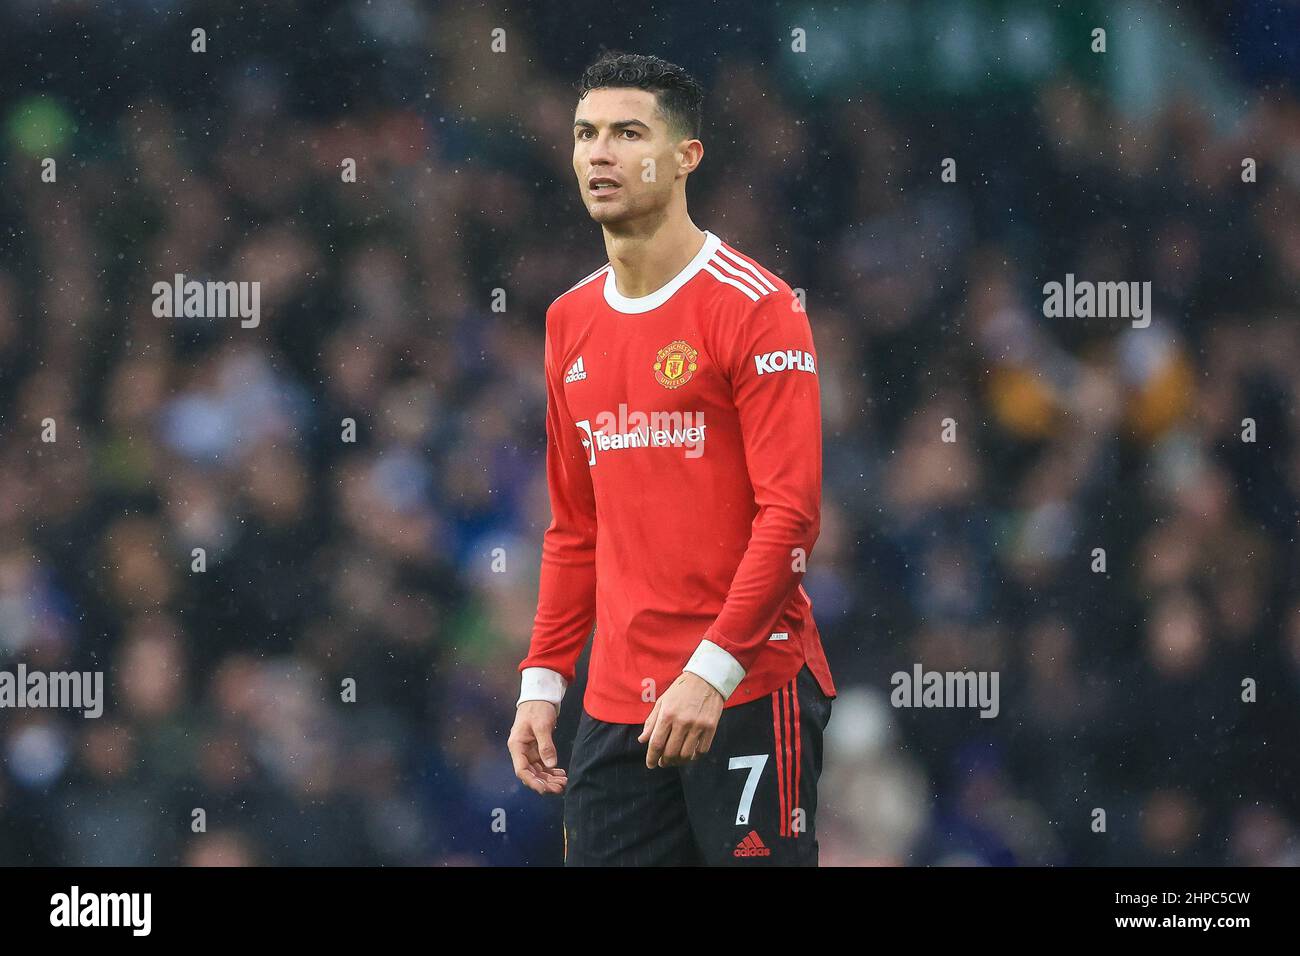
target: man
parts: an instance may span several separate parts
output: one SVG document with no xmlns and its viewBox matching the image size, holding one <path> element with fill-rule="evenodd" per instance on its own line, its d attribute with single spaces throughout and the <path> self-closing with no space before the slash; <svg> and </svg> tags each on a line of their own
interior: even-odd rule
<svg viewBox="0 0 1300 956">
<path fill-rule="evenodd" d="M 686 210 L 685 180 L 702 162 L 700 85 L 681 68 L 654 57 L 608 53 L 585 71 L 575 116 L 573 164 L 584 204 L 603 230 L 609 261 L 552 302 L 546 320 L 547 474 L 553 519 L 544 536 L 538 607 L 509 746 L 518 778 L 539 793 L 563 794 L 566 865 L 817 865 L 816 787 L 834 687 L 801 578 L 820 528 L 821 430 L 816 354 L 806 314 L 788 284 L 714 235 L 695 226 Z M 558 767 L 552 728 L 594 620 L 596 634 L 570 774 Z"/>
</svg>

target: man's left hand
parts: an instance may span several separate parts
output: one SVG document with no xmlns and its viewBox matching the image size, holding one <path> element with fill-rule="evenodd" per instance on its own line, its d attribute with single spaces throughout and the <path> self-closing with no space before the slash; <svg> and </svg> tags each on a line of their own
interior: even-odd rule
<svg viewBox="0 0 1300 956">
<path fill-rule="evenodd" d="M 655 703 L 638 739 L 642 743 L 649 741 L 646 763 L 647 768 L 676 766 L 689 763 L 710 749 L 725 702 L 719 691 L 702 678 L 692 672 L 683 672 Z"/>
</svg>

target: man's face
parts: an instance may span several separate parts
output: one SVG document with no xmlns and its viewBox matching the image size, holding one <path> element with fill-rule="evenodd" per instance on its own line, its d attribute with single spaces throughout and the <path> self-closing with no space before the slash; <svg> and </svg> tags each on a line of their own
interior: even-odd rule
<svg viewBox="0 0 1300 956">
<path fill-rule="evenodd" d="M 575 114 L 573 165 L 583 199 L 593 220 L 605 224 L 624 223 L 668 206 L 682 157 L 677 148 L 690 140 L 678 141 L 658 112 L 654 93 L 645 90 L 613 88 L 591 90 L 579 101 Z"/>
</svg>

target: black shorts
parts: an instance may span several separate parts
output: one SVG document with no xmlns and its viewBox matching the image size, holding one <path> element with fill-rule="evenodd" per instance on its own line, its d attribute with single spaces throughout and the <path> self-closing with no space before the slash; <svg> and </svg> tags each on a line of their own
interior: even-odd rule
<svg viewBox="0 0 1300 956">
<path fill-rule="evenodd" d="M 764 698 L 723 710 L 710 752 L 681 767 L 646 769 L 647 744 L 637 742 L 644 726 L 602 722 L 582 712 L 570 764 L 564 803 L 565 859 L 566 866 L 818 865 L 816 830 L 817 785 L 822 765 L 823 734 L 830 717 L 832 698 L 826 696 L 806 665 L 793 680 Z"/>
</svg>

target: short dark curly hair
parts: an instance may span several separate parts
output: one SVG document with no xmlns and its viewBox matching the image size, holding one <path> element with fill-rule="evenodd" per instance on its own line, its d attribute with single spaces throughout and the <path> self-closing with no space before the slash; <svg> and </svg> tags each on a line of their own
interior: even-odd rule
<svg viewBox="0 0 1300 956">
<path fill-rule="evenodd" d="M 672 130 L 684 137 L 699 138 L 702 126 L 703 88 L 693 76 L 681 67 L 654 56 L 608 51 L 584 70 L 579 85 L 579 101 L 591 90 L 601 88 L 637 88 L 655 93 L 658 108 Z"/>
</svg>

